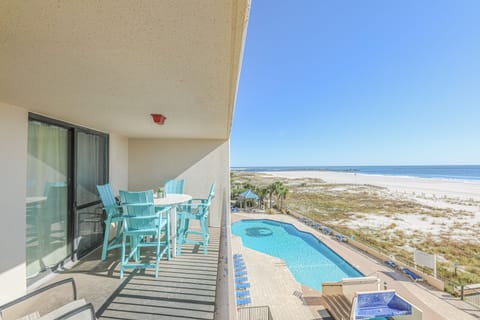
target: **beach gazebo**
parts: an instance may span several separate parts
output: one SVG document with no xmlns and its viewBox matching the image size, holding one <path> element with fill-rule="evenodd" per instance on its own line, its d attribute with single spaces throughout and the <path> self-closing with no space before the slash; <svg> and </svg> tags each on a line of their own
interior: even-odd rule
<svg viewBox="0 0 480 320">
<path fill-rule="evenodd" d="M 244 209 L 249 201 L 256 203 L 258 200 L 259 198 L 260 197 L 251 190 L 249 189 L 239 194 L 239 200 L 243 202 L 243 207 Z"/>
</svg>

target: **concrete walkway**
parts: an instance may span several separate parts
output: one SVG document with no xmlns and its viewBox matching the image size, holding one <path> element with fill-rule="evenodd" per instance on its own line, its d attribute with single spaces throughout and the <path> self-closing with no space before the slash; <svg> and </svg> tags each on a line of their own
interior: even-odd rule
<svg viewBox="0 0 480 320">
<path fill-rule="evenodd" d="M 423 311 L 423 319 L 442 320 L 469 320 L 480 319 L 480 311 L 467 303 L 456 298 L 446 293 L 422 284 L 412 282 L 402 274 L 389 268 L 378 261 L 358 251 L 347 244 L 339 242 L 302 223 L 293 217 L 284 215 L 251 214 L 239 213 L 232 215 L 232 222 L 244 219 L 271 219 L 293 224 L 300 230 L 310 232 L 321 240 L 338 254 L 366 275 L 374 275 L 380 278 L 382 282 L 386 282 L 389 289 L 395 289 L 399 295 L 404 297 Z M 241 240 L 236 240 L 233 245 L 233 249 L 244 253 L 249 275 L 253 287 L 266 287 L 276 291 L 273 296 L 266 297 L 267 293 L 252 293 L 252 299 L 255 305 L 270 305 L 273 314 L 279 314 L 278 318 L 274 316 L 274 319 L 318 319 L 323 311 L 321 307 L 315 307 L 312 314 L 302 313 L 302 317 L 298 316 L 294 318 L 285 316 L 288 312 L 308 308 L 302 304 L 298 306 L 299 299 L 291 294 L 299 287 L 292 283 L 293 276 L 281 260 L 268 256 L 241 246 Z M 304 295 L 315 295 L 309 290 L 303 290 Z M 285 305 L 292 303 L 292 311 Z"/>
<path fill-rule="evenodd" d="M 260 306 L 269 305 L 273 319 L 277 320 L 306 319 L 315 319 L 314 315 L 308 306 L 303 305 L 299 297 L 294 295 L 294 292 L 302 293 L 302 286 L 293 277 L 288 268 L 282 260 L 259 252 L 242 246 L 241 238 L 233 235 L 232 244 L 233 253 L 241 253 L 244 258 L 248 273 L 248 278 L 251 285 L 249 289 L 252 302 L 251 306 Z"/>
</svg>

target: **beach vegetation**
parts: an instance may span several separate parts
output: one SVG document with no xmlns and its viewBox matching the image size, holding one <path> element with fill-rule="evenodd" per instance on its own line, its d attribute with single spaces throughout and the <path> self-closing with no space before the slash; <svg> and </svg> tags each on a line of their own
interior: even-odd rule
<svg viewBox="0 0 480 320">
<path fill-rule="evenodd" d="M 447 282 L 467 284 L 480 282 L 480 241 L 476 234 L 480 224 L 466 224 L 475 215 L 471 211 L 453 208 L 437 207 L 415 200 L 419 196 L 427 199 L 426 195 L 418 195 L 414 192 L 393 195 L 386 188 L 370 185 L 341 184 L 326 183 L 320 179 L 283 179 L 267 174 L 256 173 L 243 176 L 239 179 L 248 179 L 253 183 L 267 188 L 271 208 L 275 199 L 275 207 L 306 216 L 315 221 L 349 237 L 353 236 L 357 240 L 389 256 L 393 255 L 397 260 L 413 266 L 413 250 L 420 250 L 443 257 L 437 262 L 437 276 Z M 457 205 L 473 204 L 479 206 L 480 202 L 468 200 L 464 203 L 458 199 L 439 197 L 429 199 Z M 288 198 L 279 191 L 281 185 L 288 186 Z M 452 270 L 454 262 L 458 262 L 459 267 L 456 273 Z M 427 225 L 428 229 L 421 229 L 420 225 Z M 421 224 L 412 221 L 423 221 Z"/>
</svg>

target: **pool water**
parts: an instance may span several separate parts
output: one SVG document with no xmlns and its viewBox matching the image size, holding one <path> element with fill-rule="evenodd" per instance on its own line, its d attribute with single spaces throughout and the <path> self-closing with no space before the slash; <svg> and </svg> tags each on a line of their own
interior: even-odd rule
<svg viewBox="0 0 480 320">
<path fill-rule="evenodd" d="M 364 275 L 356 269 L 333 251 L 317 238 L 311 234 L 306 232 L 300 231 L 291 224 L 266 219 L 262 220 L 244 220 L 236 222 L 232 224 L 232 233 L 242 238 L 243 245 L 247 247 L 284 260 L 297 281 L 321 292 L 323 282 L 333 282 L 342 280 L 344 278 L 361 277 Z"/>
</svg>

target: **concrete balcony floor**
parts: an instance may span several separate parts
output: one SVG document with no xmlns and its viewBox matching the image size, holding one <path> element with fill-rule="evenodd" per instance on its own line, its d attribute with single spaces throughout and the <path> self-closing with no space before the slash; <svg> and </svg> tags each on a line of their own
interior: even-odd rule
<svg viewBox="0 0 480 320">
<path fill-rule="evenodd" d="M 48 282 L 54 282 L 64 278 L 73 277 L 76 282 L 79 298 L 83 298 L 94 305 L 98 319 L 110 319 L 127 320 L 140 319 L 144 320 L 155 319 L 213 319 L 215 302 L 218 257 L 219 253 L 219 228 L 210 228 L 210 242 L 207 255 L 203 255 L 203 247 L 188 245 L 183 246 L 181 256 L 169 260 L 163 259 L 160 263 L 158 278 L 154 278 L 154 269 L 127 269 L 123 280 L 119 280 L 120 256 L 120 249 L 110 250 L 106 261 L 100 261 L 101 247 L 76 263 L 71 269 L 63 271 Z"/>
</svg>

